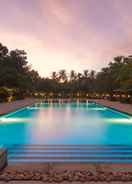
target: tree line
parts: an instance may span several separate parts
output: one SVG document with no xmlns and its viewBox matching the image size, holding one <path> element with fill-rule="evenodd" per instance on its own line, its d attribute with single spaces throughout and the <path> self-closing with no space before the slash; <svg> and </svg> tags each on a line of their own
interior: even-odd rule
<svg viewBox="0 0 132 184">
<path fill-rule="evenodd" d="M 56 97 L 87 97 L 91 96 L 95 94 L 113 94 L 113 91 L 118 90 L 129 91 L 131 94 L 132 88 L 132 56 L 118 56 L 114 58 L 112 62 L 109 63 L 107 67 L 102 68 L 99 72 L 93 71 L 95 70 L 90 71 L 87 69 L 82 72 L 82 73 L 72 70 L 69 73 L 64 69 L 57 72 L 55 71 L 52 72 L 51 76 L 47 77 L 41 77 L 37 71 L 33 70 L 31 66 L 28 64 L 27 57 L 27 53 L 23 50 L 15 49 L 17 50 L 10 50 L 2 44 L 0 44 L 0 94 L 1 98 L 9 95 L 7 93 L 12 93 L 15 97 L 21 98 L 25 96 L 36 95 Z"/>
</svg>

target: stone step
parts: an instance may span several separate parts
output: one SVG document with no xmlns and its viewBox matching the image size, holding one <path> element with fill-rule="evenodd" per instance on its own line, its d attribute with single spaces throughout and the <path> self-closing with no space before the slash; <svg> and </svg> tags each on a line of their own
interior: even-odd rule
<svg viewBox="0 0 132 184">
<path fill-rule="evenodd" d="M 8 161 L 9 166 L 10 165 L 19 164 L 24 164 L 22 163 L 26 164 L 35 163 L 39 164 L 46 163 L 92 163 L 90 164 L 94 163 L 98 164 L 99 163 L 120 163 L 118 164 L 122 163 L 126 163 L 124 164 L 128 163 L 128 164 L 132 163 L 132 160 L 131 159 L 121 160 L 120 159 L 112 160 L 96 159 L 98 160 L 94 159 L 93 160 L 91 159 L 85 159 L 81 160 L 75 159 L 66 159 L 68 160 L 60 159 L 53 159 L 49 158 L 51 159 L 12 159 Z"/>
<path fill-rule="evenodd" d="M 123 148 L 127 147 L 132 148 L 132 145 L 120 144 L 109 144 L 111 145 L 103 144 L 12 144 L 12 147 L 16 147 L 14 146 L 19 147 L 33 147 L 31 146 L 40 147 L 125 147 Z"/>
<path fill-rule="evenodd" d="M 63 159 L 61 160 L 72 159 L 74 160 L 75 159 L 81 160 L 85 159 L 86 161 L 86 159 L 91 160 L 89 159 L 94 160 L 98 160 L 100 159 L 105 160 L 118 160 L 116 159 L 121 160 L 132 160 L 132 156 L 128 157 L 118 156 L 117 157 L 113 156 L 74 156 L 76 155 L 72 156 L 71 155 L 69 156 L 70 155 L 66 156 L 62 155 L 63 156 L 52 156 L 54 155 L 50 156 L 46 155 L 47 156 L 30 156 L 24 155 L 26 156 L 10 156 L 9 159 L 40 159 L 38 160 L 43 159 L 41 160 L 46 159 L 55 159 L 53 160 L 58 159 Z"/>
<path fill-rule="evenodd" d="M 53 147 L 54 149 L 54 147 L 58 148 L 62 147 L 60 148 L 71 148 L 69 147 L 75 148 L 79 148 L 77 147 L 82 148 L 127 148 L 132 149 L 132 145 L 115 144 L 113 144 L 109 145 L 105 144 L 14 144 L 10 145 L 6 145 L 6 147 L 11 148 L 20 147 L 24 147 L 22 148 L 27 147 L 39 147 L 37 148 L 41 147 L 48 148 Z"/>
<path fill-rule="evenodd" d="M 13 151 L 15 152 L 11 151 L 7 153 L 10 155 L 15 154 L 19 155 L 22 154 L 27 154 L 25 155 L 29 154 L 27 155 L 33 154 L 37 155 L 37 154 L 41 155 L 45 154 L 44 155 L 48 154 L 55 155 L 53 154 L 58 155 L 68 155 L 66 154 L 71 155 L 77 155 L 75 154 L 82 155 L 95 155 L 93 154 L 98 155 L 132 155 L 132 152 L 100 152 L 102 151 L 98 152 L 100 151 L 94 152 L 81 152 L 75 151 L 77 152 L 72 152 L 56 151 L 57 152 L 51 151 L 53 152 L 47 151 L 46 152 L 42 151 L 38 152 L 40 151 L 33 152 L 35 151 L 17 151 L 19 152 L 15 151 Z"/>
<path fill-rule="evenodd" d="M 36 144 L 30 145 L 22 144 L 24 145 L 12 145 L 8 150 L 8 159 L 9 163 L 30 162 L 81 162 L 109 162 L 132 162 L 132 146 L 126 145 L 114 146 L 116 145 L 45 145 L 41 144 L 37 145 Z"/>
<path fill-rule="evenodd" d="M 113 147 L 91 147 L 93 148 L 89 147 L 37 147 L 33 146 L 35 147 L 16 147 L 7 149 L 10 151 L 13 150 L 100 150 L 98 151 L 105 150 L 117 150 L 115 151 L 120 150 L 124 151 L 127 150 L 131 150 L 132 152 L 132 149 L 128 147 L 123 148 L 121 147 L 115 147 L 117 148 Z"/>
</svg>

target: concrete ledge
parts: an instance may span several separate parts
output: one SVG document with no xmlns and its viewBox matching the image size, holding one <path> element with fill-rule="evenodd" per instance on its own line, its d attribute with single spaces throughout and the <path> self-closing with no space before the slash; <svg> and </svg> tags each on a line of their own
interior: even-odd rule
<svg viewBox="0 0 132 184">
<path fill-rule="evenodd" d="M 118 163 L 108 163 L 104 164 L 98 163 L 91 164 L 85 163 L 35 163 L 37 164 L 33 163 L 27 164 L 28 163 L 25 163 L 21 164 L 10 164 L 6 169 L 6 170 L 10 171 L 14 170 L 13 171 L 21 169 L 30 171 L 35 169 L 36 170 L 43 170 L 47 171 L 51 170 L 53 171 L 62 172 L 66 170 L 71 171 L 85 171 L 87 170 L 93 172 L 131 172 L 132 170 L 132 163 L 129 164 L 125 163 L 124 164 L 122 163 L 116 164 Z"/>
</svg>

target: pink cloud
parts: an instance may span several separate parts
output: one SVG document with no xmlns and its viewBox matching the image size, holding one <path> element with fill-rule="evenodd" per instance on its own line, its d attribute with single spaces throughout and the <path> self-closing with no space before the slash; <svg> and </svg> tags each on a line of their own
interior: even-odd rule
<svg viewBox="0 0 132 184">
<path fill-rule="evenodd" d="M 0 23 L 1 27 L 0 32 L 0 41 L 10 47 L 11 49 L 16 48 L 25 49 L 28 53 L 29 62 L 32 63 L 33 67 L 39 71 L 41 75 L 48 75 L 53 70 L 58 70 L 64 68 L 69 70 L 74 69 L 79 71 L 87 68 L 99 70 L 99 69 L 107 64 L 115 55 L 126 54 L 130 54 L 132 41 L 131 40 L 132 26 L 131 20 L 132 14 L 131 10 L 132 6 L 132 0 L 110 0 L 102 0 L 100 4 L 97 0 L 90 0 L 86 1 L 78 0 L 29 0 L 30 1 L 12 0 L 12 3 L 6 0 L 1 2 L 0 11 Z"/>
</svg>

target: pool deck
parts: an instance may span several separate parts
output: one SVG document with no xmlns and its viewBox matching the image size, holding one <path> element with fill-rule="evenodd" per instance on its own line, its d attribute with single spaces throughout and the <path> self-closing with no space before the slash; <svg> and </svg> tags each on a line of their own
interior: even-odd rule
<svg viewBox="0 0 132 184">
<path fill-rule="evenodd" d="M 50 182 L 45 182 L 41 181 L 43 182 L 39 181 L 11 181 L 9 182 L 8 183 L 9 184 L 51 184 L 51 182 L 49 183 Z M 108 183 L 113 184 L 124 184 L 124 182 L 89 182 L 85 182 L 85 184 L 110 184 Z M 84 182 L 64 182 L 66 181 L 62 182 L 62 184 L 84 184 Z M 8 184 L 6 183 L 8 182 L 1 182 L 0 180 L 0 184 Z M 132 184 L 132 182 L 125 182 L 127 184 Z M 57 184 L 59 183 L 52 182 L 52 184 Z"/>
<path fill-rule="evenodd" d="M 45 182 L 41 181 L 43 182 L 39 181 L 11 181 L 9 182 L 8 183 L 9 184 L 51 184 L 51 182 Z M 108 183 L 113 184 L 124 184 L 124 182 L 89 182 L 85 182 L 85 184 L 110 184 Z M 62 182 L 62 184 L 84 184 L 84 182 L 64 182 L 66 181 Z M 6 183 L 8 182 L 1 182 L 0 180 L 0 184 L 8 184 Z M 132 184 L 132 182 L 125 182 L 127 184 Z M 59 183 L 52 182 L 52 184 L 57 184 Z"/>
<path fill-rule="evenodd" d="M 47 168 L 50 167 L 45 164 L 37 165 L 38 164 L 24 165 L 19 165 L 9 166 L 3 171 L 3 175 L 5 179 L 0 180 L 0 184 L 4 184 L 7 182 L 10 184 L 25 184 L 29 183 L 30 184 L 34 184 L 38 183 L 39 184 L 43 183 L 47 184 L 51 183 L 55 184 L 59 183 L 66 184 L 71 184 L 69 183 L 76 184 L 76 183 L 80 184 L 85 182 L 87 184 L 105 184 L 110 183 L 114 184 L 114 183 L 118 184 L 127 183 L 132 183 L 132 178 L 131 165 L 129 165 L 129 170 L 127 166 L 127 169 L 124 164 L 118 164 L 118 168 L 117 169 L 117 164 L 74 164 L 71 163 L 69 164 L 65 164 L 61 163 L 63 164 L 58 164 L 54 165 L 54 168 Z M 41 175 L 40 179 L 35 177 L 38 176 Z M 90 173 L 92 173 L 92 177 L 91 175 Z M 43 173 L 41 174 L 38 173 Z"/>
<path fill-rule="evenodd" d="M 16 110 L 20 108 L 22 108 L 26 106 L 31 105 L 35 103 L 41 101 L 37 99 L 25 99 L 23 100 L 19 100 L 11 102 L 0 103 L 0 115 L 2 115 Z"/>
<path fill-rule="evenodd" d="M 131 165 L 129 165 L 129 169 L 123 166 L 126 166 L 122 164 L 118 164 L 118 168 L 116 171 L 116 168 L 117 164 L 75 164 L 69 163 L 71 164 L 57 164 L 52 168 L 48 169 L 48 168 L 46 164 L 36 165 L 38 164 L 24 165 L 16 165 L 5 168 L 3 172 L 5 179 L 4 181 L 2 178 L 2 182 L 0 179 L 0 184 L 4 184 L 8 182 L 10 184 L 40 184 L 44 183 L 47 184 L 51 183 L 55 184 L 59 183 L 66 184 L 71 184 L 69 183 L 76 184 L 76 183 L 80 184 L 84 183 L 89 184 L 105 184 L 109 183 L 114 184 L 131 183 L 132 184 L 132 179 L 131 175 L 132 175 L 131 169 Z M 93 178 L 89 179 L 90 175 L 88 174 L 92 173 L 92 177 Z M 37 179 L 36 176 L 38 176 L 41 175 L 41 178 Z M 28 176 L 33 179 L 31 179 L 31 180 L 26 176 Z M 41 173 L 42 170 L 42 174 L 37 174 L 40 172 Z M 77 176 L 77 178 L 74 177 Z M 118 178 L 118 180 L 115 179 Z M 46 181 L 45 179 L 46 176 Z"/>
<path fill-rule="evenodd" d="M 42 101 L 39 99 L 28 99 L 30 98 L 27 99 L 14 101 L 12 102 L 0 103 L 0 115 L 1 115 L 14 111 L 18 109 L 26 106 L 31 105 L 33 104 Z M 131 114 L 132 116 L 132 104 L 128 104 L 112 101 L 101 99 L 94 100 L 96 99 L 92 100 L 92 101 L 96 101 L 95 102 L 111 108 L 118 110 L 122 112 L 124 112 L 128 114 Z"/>
<path fill-rule="evenodd" d="M 92 100 L 95 101 L 95 102 L 108 107 L 112 108 L 125 113 L 132 115 L 132 104 L 128 104 L 122 103 L 116 101 L 112 101 L 101 99 L 97 100 Z"/>
</svg>

